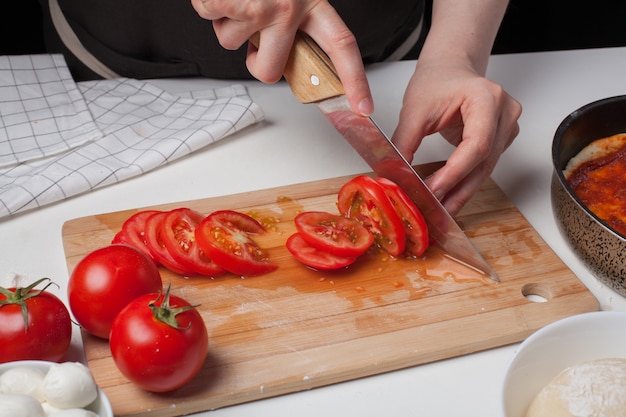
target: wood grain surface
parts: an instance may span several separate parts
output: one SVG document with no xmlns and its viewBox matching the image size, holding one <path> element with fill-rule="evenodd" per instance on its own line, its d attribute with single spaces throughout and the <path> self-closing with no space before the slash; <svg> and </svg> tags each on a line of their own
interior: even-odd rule
<svg viewBox="0 0 626 417">
<path fill-rule="evenodd" d="M 421 259 L 392 259 L 374 252 L 364 256 L 347 270 L 334 273 L 313 271 L 299 264 L 284 247 L 284 242 L 294 230 L 292 218 L 302 210 L 322 210 L 336 212 L 336 192 L 350 177 L 344 177 L 240 194 L 97 215 L 71 220 L 63 226 L 63 241 L 69 272 L 86 253 L 108 244 L 125 219 L 138 210 L 147 208 L 165 210 L 187 206 L 206 214 L 218 209 L 233 209 L 254 214 L 271 226 L 269 232 L 258 241 L 281 267 L 271 274 L 252 278 L 227 275 L 216 278 L 179 276 L 162 269 L 164 283 L 172 283 L 172 292 L 199 306 L 209 332 L 210 352 L 203 368 L 193 381 L 179 390 L 163 394 L 148 393 L 128 382 L 115 367 L 106 341 L 83 334 L 88 364 L 96 380 L 110 399 L 116 416 L 172 417 L 295 392 L 453 357 L 521 341 L 542 326 L 567 316 L 600 309 L 597 300 L 553 252 L 496 185 L 489 179 L 456 219 L 474 244 L 498 274 L 500 282 L 492 281 L 451 259 L 435 245 Z M 433 169 L 434 165 L 417 167 L 422 173 Z M 537 303 L 538 296 L 546 301 Z"/>
</svg>

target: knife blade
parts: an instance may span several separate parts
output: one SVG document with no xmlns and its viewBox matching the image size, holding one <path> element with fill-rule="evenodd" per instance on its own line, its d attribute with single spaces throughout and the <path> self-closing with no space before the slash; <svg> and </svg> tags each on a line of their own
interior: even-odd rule
<svg viewBox="0 0 626 417">
<path fill-rule="evenodd" d="M 303 103 L 314 103 L 343 137 L 359 154 L 378 176 L 386 178 L 394 182 L 404 190 L 420 210 L 425 218 L 431 236 L 450 257 L 476 270 L 495 281 L 499 281 L 495 272 L 482 256 L 442 204 L 433 194 L 419 175 L 411 165 L 401 154 L 393 143 L 382 131 L 371 117 L 364 117 L 354 113 L 344 93 L 343 86 L 329 57 L 308 35 L 298 31 L 284 72 L 284 76 L 296 98 Z M 253 43 L 258 46 L 259 37 L 253 38 Z"/>
</svg>

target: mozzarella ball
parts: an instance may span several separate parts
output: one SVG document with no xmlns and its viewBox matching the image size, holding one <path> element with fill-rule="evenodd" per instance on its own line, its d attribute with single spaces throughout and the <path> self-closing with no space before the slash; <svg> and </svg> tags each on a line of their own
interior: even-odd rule
<svg viewBox="0 0 626 417">
<path fill-rule="evenodd" d="M 46 416 L 50 416 L 61 411 L 63 410 L 57 407 L 54 407 L 47 402 L 45 401 L 41 403 L 42 406 Z"/>
<path fill-rule="evenodd" d="M 44 396 L 42 388 L 43 380 L 45 376 L 44 372 L 36 368 L 25 366 L 17 366 L 8 370 L 1 375 L 0 376 L 0 392 L 5 393 L 26 394 L 34 397 L 40 402 L 44 400 Z"/>
<path fill-rule="evenodd" d="M 0 393 L 0 417 L 45 417 L 44 411 L 39 401 L 30 395 L 22 394 L 12 394 Z"/>
<path fill-rule="evenodd" d="M 63 409 L 76 408 L 82 408 L 92 403 L 97 397 L 97 387 L 93 378 L 88 368 L 83 364 L 76 362 L 65 362 L 52 365 L 45 377 L 42 385 L 46 400 L 51 406 Z"/>
</svg>

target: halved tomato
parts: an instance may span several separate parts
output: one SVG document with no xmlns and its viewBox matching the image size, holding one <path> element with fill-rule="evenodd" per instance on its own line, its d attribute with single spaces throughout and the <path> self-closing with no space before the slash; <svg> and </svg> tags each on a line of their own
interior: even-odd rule
<svg viewBox="0 0 626 417">
<path fill-rule="evenodd" d="M 148 217 L 160 211 L 157 210 L 142 210 L 132 215 L 124 222 L 120 231 L 116 234 L 112 240 L 111 244 L 124 244 L 135 247 L 147 255 L 151 259 L 158 264 L 159 262 L 146 245 L 145 232 L 145 223 Z"/>
<path fill-rule="evenodd" d="M 358 258 L 347 256 L 341 256 L 322 250 L 316 248 L 308 244 L 300 233 L 294 233 L 286 240 L 286 247 L 297 260 L 306 265 L 312 268 L 320 270 L 333 270 L 349 266 Z"/>
<path fill-rule="evenodd" d="M 352 218 L 319 211 L 307 211 L 299 214 L 295 217 L 294 222 L 297 230 L 303 239 L 311 246 L 317 249 L 328 252 L 334 255 L 346 257 L 355 257 L 364 253 L 374 242 L 374 237 L 370 231 L 356 220 Z"/>
<path fill-rule="evenodd" d="M 159 212 L 152 215 L 147 218 L 145 224 L 145 233 L 146 245 L 155 258 L 166 268 L 176 273 L 183 275 L 196 275 L 196 273 L 193 269 L 186 265 L 177 261 L 170 253 L 165 246 L 163 242 L 163 232 L 162 223 L 169 212 Z"/>
<path fill-rule="evenodd" d="M 402 188 L 392 181 L 383 177 L 379 177 L 375 179 L 383 188 L 403 223 L 406 236 L 406 245 L 405 252 L 411 255 L 420 256 L 425 252 L 429 244 L 429 238 L 427 225 L 422 214 Z"/>
<path fill-rule="evenodd" d="M 404 251 L 406 243 L 406 237 L 402 221 L 382 187 L 379 183 L 369 176 L 361 175 L 352 179 L 342 186 L 338 194 L 338 209 L 342 215 L 355 218 L 371 231 L 376 242 L 392 256 L 398 256 Z"/>
<path fill-rule="evenodd" d="M 201 275 L 212 276 L 219 276 L 226 271 L 206 256 L 198 246 L 195 239 L 195 230 L 204 218 L 203 214 L 188 208 L 179 208 L 169 211 L 163 218 L 161 225 L 161 232 L 160 237 L 164 246 L 175 261 Z"/>
<path fill-rule="evenodd" d="M 257 245 L 251 236 L 265 232 L 263 226 L 253 218 L 243 213 L 231 210 L 219 210 L 208 215 L 195 229 L 195 238 L 199 248 L 215 262 L 226 270 L 232 273 L 247 276 L 259 275 L 273 271 L 279 267 L 270 261 L 268 253 Z"/>
</svg>

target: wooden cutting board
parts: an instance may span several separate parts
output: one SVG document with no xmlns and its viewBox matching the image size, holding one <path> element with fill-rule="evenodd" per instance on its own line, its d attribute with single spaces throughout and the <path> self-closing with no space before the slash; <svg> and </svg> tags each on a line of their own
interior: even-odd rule
<svg viewBox="0 0 626 417">
<path fill-rule="evenodd" d="M 202 370 L 192 382 L 177 391 L 163 394 L 148 393 L 128 382 L 116 369 L 106 342 L 83 333 L 88 364 L 96 380 L 110 399 L 116 416 L 178 416 L 317 387 L 439 360 L 521 341 L 540 327 L 561 318 L 599 309 L 597 300 L 553 252 L 496 185 L 489 179 L 456 219 L 502 280 L 497 283 L 450 259 L 437 247 L 431 247 L 422 259 L 391 259 L 376 253 L 365 256 L 347 270 L 336 273 L 312 271 L 299 264 L 284 247 L 284 242 L 294 230 L 292 218 L 301 210 L 322 210 L 336 212 L 336 192 L 350 177 L 344 177 L 234 195 L 151 207 L 163 210 L 187 206 L 206 214 L 217 209 L 235 209 L 255 215 L 274 226 L 259 242 L 281 267 L 269 275 L 250 278 L 228 275 L 213 279 L 204 277 L 184 277 L 162 270 L 163 283 L 172 283 L 172 292 L 199 306 L 209 332 L 210 353 Z M 64 224 L 62 234 L 69 272 L 86 253 L 108 244 L 125 219 L 138 210 L 130 210 L 75 219 Z M 435 164 L 417 167 L 423 173 L 432 170 Z"/>
</svg>

